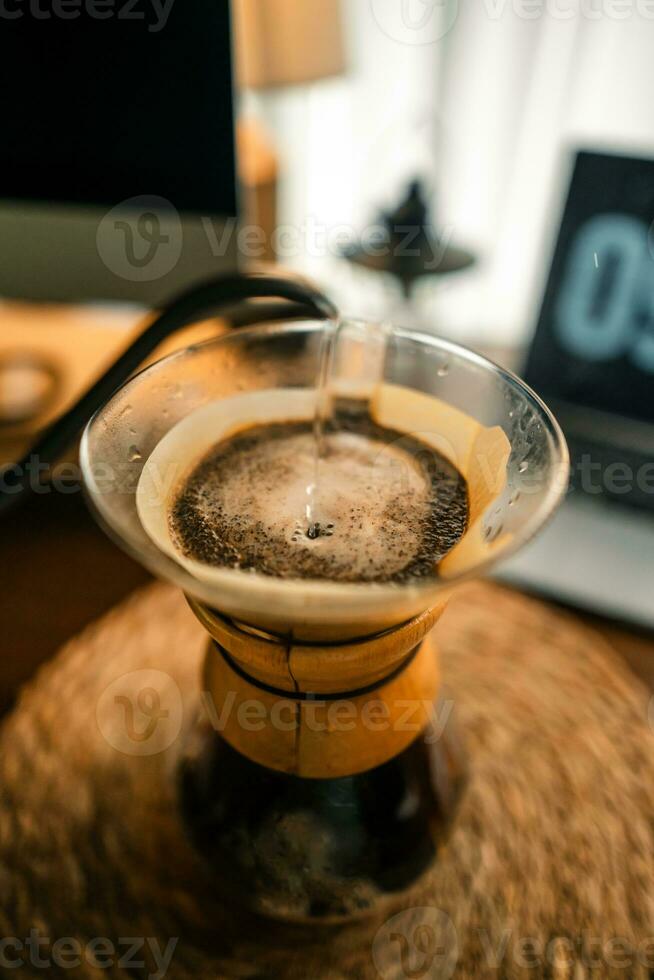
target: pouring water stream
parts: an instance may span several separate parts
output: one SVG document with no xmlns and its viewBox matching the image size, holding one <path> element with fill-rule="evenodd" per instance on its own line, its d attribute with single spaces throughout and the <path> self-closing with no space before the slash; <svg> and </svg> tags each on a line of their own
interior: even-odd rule
<svg viewBox="0 0 654 980">
<path fill-rule="evenodd" d="M 324 534 L 331 536 L 333 525 L 328 525 L 321 518 L 320 483 L 320 472 L 327 455 L 327 427 L 332 418 L 334 405 L 333 388 L 335 352 L 342 329 L 349 324 L 340 320 L 331 320 L 324 323 L 319 352 L 319 362 L 316 379 L 316 403 L 313 421 L 314 454 L 313 459 L 313 478 L 306 488 L 307 498 L 305 510 L 306 536 L 312 541 Z M 383 379 L 385 353 L 391 330 L 390 324 L 360 324 L 364 332 L 363 345 L 364 360 L 358 377 L 368 384 L 377 385 Z"/>
</svg>

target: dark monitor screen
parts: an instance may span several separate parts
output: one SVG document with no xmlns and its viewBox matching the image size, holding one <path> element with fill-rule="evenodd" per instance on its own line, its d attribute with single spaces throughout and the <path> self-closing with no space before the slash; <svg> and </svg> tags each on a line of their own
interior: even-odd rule
<svg viewBox="0 0 654 980">
<path fill-rule="evenodd" d="M 157 195 L 171 202 L 180 211 L 232 216 L 236 213 L 231 75 L 230 12 L 228 0 L 5 0 L 0 21 L 0 84 L 3 95 L 1 116 L 0 199 L 112 205 L 137 195 Z"/>
<path fill-rule="evenodd" d="M 546 399 L 654 423 L 654 160 L 601 152 L 579 152 L 576 156 L 566 204 L 526 371 L 526 378 Z"/>
</svg>

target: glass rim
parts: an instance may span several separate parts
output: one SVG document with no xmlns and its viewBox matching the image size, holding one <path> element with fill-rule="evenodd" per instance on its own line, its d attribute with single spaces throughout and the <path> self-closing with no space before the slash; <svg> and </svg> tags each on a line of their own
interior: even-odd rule
<svg viewBox="0 0 654 980">
<path fill-rule="evenodd" d="M 226 581 L 255 590 L 277 589 L 304 590 L 307 597 L 323 595 L 327 591 L 337 602 L 356 595 L 392 596 L 441 592 L 469 579 L 479 577 L 520 550 L 548 523 L 566 492 L 569 473 L 569 452 L 563 432 L 552 412 L 536 392 L 515 373 L 481 354 L 452 340 L 424 331 L 392 325 L 391 339 L 422 345 L 500 377 L 511 390 L 518 391 L 536 411 L 540 421 L 544 423 L 552 440 L 558 477 L 543 488 L 544 498 L 535 513 L 526 519 L 505 545 L 470 568 L 443 579 L 432 578 L 404 583 L 382 582 L 339 582 L 326 579 L 293 577 L 279 578 L 254 571 L 229 568 L 221 569 Z M 211 349 L 277 335 L 284 336 L 295 333 L 319 333 L 325 328 L 325 320 L 299 319 L 244 327 L 180 348 L 143 367 L 115 390 L 107 401 L 88 420 L 80 440 L 80 462 L 83 478 L 84 495 L 97 522 L 113 540 L 150 571 L 171 581 L 186 591 L 203 599 L 203 584 L 181 565 L 162 553 L 152 541 L 150 553 L 111 521 L 111 508 L 101 507 L 103 493 L 97 486 L 93 472 L 90 443 L 93 429 L 116 397 L 139 384 L 143 376 L 155 374 L 176 361 Z M 374 322 L 360 317 L 343 316 L 341 322 L 364 325 Z"/>
</svg>

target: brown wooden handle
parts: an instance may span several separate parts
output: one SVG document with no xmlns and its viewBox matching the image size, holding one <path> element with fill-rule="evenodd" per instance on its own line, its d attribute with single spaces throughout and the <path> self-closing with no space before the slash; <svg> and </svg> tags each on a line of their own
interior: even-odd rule
<svg viewBox="0 0 654 980">
<path fill-rule="evenodd" d="M 212 637 L 205 664 L 204 679 L 205 703 L 211 720 L 220 735 L 242 754 L 266 767 L 310 778 L 328 778 L 351 775 L 376 767 L 403 751 L 429 724 L 438 690 L 438 664 L 436 651 L 429 634 L 442 609 L 441 605 L 394 629 L 356 642 L 320 646 L 286 644 L 282 638 L 243 628 L 189 598 L 191 607 Z"/>
</svg>

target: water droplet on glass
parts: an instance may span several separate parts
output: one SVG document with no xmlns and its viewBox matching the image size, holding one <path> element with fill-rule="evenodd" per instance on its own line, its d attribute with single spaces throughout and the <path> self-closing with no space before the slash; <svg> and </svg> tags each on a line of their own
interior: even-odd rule
<svg viewBox="0 0 654 980">
<path fill-rule="evenodd" d="M 437 373 L 438 377 L 445 377 L 448 375 L 450 368 L 449 363 L 445 362 L 437 368 Z"/>
<path fill-rule="evenodd" d="M 528 462 L 523 460 L 519 465 L 518 469 L 519 473 L 523 474 L 524 473 L 528 470 L 529 466 Z"/>
<path fill-rule="evenodd" d="M 129 461 L 134 462 L 139 460 L 143 457 L 138 447 L 134 445 L 132 445 L 129 450 Z"/>
<path fill-rule="evenodd" d="M 517 503 L 520 498 L 520 493 L 519 491 L 515 491 L 511 496 L 509 500 L 509 506 L 513 506 Z"/>
<path fill-rule="evenodd" d="M 490 543 L 497 539 L 497 538 L 503 530 L 503 526 L 500 522 L 500 524 L 488 526 L 484 529 L 484 537 L 487 542 Z"/>
</svg>

